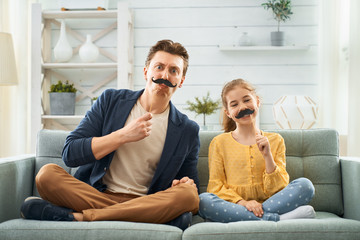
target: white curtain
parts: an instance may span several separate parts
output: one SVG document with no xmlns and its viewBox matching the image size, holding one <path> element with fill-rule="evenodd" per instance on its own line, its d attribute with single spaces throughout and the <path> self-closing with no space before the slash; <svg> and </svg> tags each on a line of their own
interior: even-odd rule
<svg viewBox="0 0 360 240">
<path fill-rule="evenodd" d="M 348 126 L 348 146 L 347 151 L 349 156 L 353 156 L 360 157 L 360 149 L 359 145 L 360 137 L 360 26 L 359 28 L 360 22 L 360 1 L 356 0 L 350 0 L 350 30 L 349 53 L 349 89 Z"/>
<path fill-rule="evenodd" d="M 360 87 L 359 83 L 360 69 L 358 66 L 360 61 L 360 56 L 359 52 L 360 40 L 359 22 L 360 4 L 358 0 L 320 0 L 319 37 L 320 35 L 319 44 L 320 52 L 319 56 L 320 72 L 320 91 L 319 96 L 322 96 L 319 106 L 320 114 L 319 126 L 323 127 L 336 129 L 340 135 L 340 146 L 343 151 L 339 153 L 349 156 L 360 156 L 360 148 L 356 146 L 360 132 L 359 121 L 360 123 L 359 105 L 360 95 L 358 91 Z"/>
<path fill-rule="evenodd" d="M 25 0 L 0 0 L 0 31 L 12 34 L 14 45 L 18 76 L 18 85 L 14 86 L 0 86 L 0 157 L 5 157 L 22 154 L 29 153 L 31 152 L 29 143 L 28 142 L 28 125 L 27 121 L 28 117 L 28 92 L 29 80 L 28 76 L 30 67 L 28 59 L 28 47 L 30 38 L 28 32 L 30 25 L 28 17 L 30 13 L 29 8 L 31 1 Z"/>
<path fill-rule="evenodd" d="M 319 52 L 320 57 L 319 62 L 320 66 L 319 70 L 320 80 L 320 91 L 319 96 L 323 96 L 319 105 L 320 119 L 319 126 L 337 129 L 341 135 L 347 135 L 347 106 L 347 88 L 346 69 L 348 63 L 346 57 L 348 46 L 347 48 L 346 41 L 342 41 L 344 33 L 342 13 L 342 11 L 345 7 L 342 3 L 349 1 L 347 0 L 342 1 L 338 0 L 324 0 L 320 1 L 319 46 L 320 51 Z"/>
</svg>

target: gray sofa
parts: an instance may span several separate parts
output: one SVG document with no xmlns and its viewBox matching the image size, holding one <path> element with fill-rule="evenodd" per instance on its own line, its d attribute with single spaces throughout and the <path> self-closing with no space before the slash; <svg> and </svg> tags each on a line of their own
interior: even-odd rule
<svg viewBox="0 0 360 240">
<path fill-rule="evenodd" d="M 166 225 L 114 221 L 94 222 L 56 222 L 25 220 L 19 217 L 20 206 L 26 197 L 38 194 L 34 185 L 34 178 L 40 167 L 47 163 L 57 163 L 72 173 L 76 170 L 65 167 L 61 159 L 61 151 L 68 132 L 51 130 L 41 130 L 38 135 L 36 156 L 28 155 L 0 160 L 0 240 L 15 239 L 27 240 L 36 239 L 56 240 L 83 239 L 89 240 L 96 239 L 239 239 L 277 239 L 304 239 L 308 240 L 317 239 L 360 239 L 360 207 L 358 203 L 360 198 L 360 160 L 348 158 L 338 159 L 338 135 L 336 131 L 329 129 L 315 129 L 313 130 L 281 130 L 277 131 L 284 137 L 287 149 L 287 169 L 292 179 L 304 176 L 312 180 L 315 186 L 316 192 L 315 196 L 311 203 L 317 213 L 316 219 L 307 219 L 289 220 L 277 222 L 255 221 L 224 223 L 205 222 L 198 216 L 194 216 L 193 225 L 183 232 L 178 228 Z M 198 165 L 200 181 L 200 191 L 205 192 L 208 179 L 208 169 L 207 162 L 208 146 L 212 138 L 221 132 L 200 132 L 201 146 Z"/>
</svg>

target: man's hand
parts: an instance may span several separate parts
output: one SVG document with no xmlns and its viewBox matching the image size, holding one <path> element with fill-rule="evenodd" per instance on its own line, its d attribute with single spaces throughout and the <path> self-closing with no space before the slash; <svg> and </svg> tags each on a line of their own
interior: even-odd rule
<svg viewBox="0 0 360 240">
<path fill-rule="evenodd" d="M 132 121 L 126 126 L 122 129 L 118 130 L 122 137 L 124 137 L 125 142 L 135 142 L 141 140 L 150 135 L 152 126 L 152 124 L 150 120 L 152 119 L 152 115 L 151 113 L 147 113 L 142 116 Z"/>
<path fill-rule="evenodd" d="M 174 179 L 172 183 L 172 186 L 170 187 L 173 187 L 182 183 L 188 184 L 196 188 L 197 190 L 197 187 L 193 180 L 188 177 L 183 177 L 182 179 L 178 180 L 179 179 Z"/>
<path fill-rule="evenodd" d="M 129 142 L 133 142 L 141 140 L 150 135 L 152 123 L 151 122 L 152 117 L 151 113 L 147 113 L 139 118 L 132 121 L 125 127 L 105 136 L 99 137 L 94 137 L 92 140 L 91 145 L 94 156 L 97 160 L 101 159 L 108 154 L 116 150 L 123 144 Z"/>
<path fill-rule="evenodd" d="M 263 211 L 262 204 L 258 202 L 255 200 L 245 201 L 247 200 L 241 200 L 236 204 L 244 206 L 249 211 L 253 212 L 255 216 L 262 218 L 264 212 Z"/>
</svg>

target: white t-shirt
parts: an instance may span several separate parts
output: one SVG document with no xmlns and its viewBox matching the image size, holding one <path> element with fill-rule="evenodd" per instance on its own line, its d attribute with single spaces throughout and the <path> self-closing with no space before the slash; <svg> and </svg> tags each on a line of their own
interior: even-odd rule
<svg viewBox="0 0 360 240">
<path fill-rule="evenodd" d="M 158 114 L 154 114 L 151 120 L 152 126 L 150 136 L 136 142 L 132 142 L 124 144 L 117 149 L 115 153 L 112 161 L 108 170 L 103 178 L 103 183 L 107 185 L 107 190 L 116 193 L 124 193 L 142 196 L 147 194 L 150 185 L 160 159 L 163 149 L 167 130 L 170 107 L 169 107 L 162 113 Z M 139 99 L 131 111 L 125 124 L 125 126 L 133 120 L 142 116 L 147 112 L 141 105 Z"/>
</svg>

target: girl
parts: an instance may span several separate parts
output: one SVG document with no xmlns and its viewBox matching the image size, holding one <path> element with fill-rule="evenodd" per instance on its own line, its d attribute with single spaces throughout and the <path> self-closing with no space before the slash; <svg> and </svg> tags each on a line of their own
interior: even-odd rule
<svg viewBox="0 0 360 240">
<path fill-rule="evenodd" d="M 225 132 L 214 138 L 210 144 L 209 151 L 209 169 L 210 173 L 207 193 L 200 194 L 200 204 L 199 215 L 209 221 L 222 222 L 229 222 L 249 220 L 263 220 L 276 221 L 297 218 L 315 218 L 315 210 L 308 204 L 314 195 L 314 187 L 310 180 L 302 177 L 289 183 L 289 176 L 286 171 L 285 154 L 285 146 L 283 138 L 279 134 L 264 132 L 256 128 L 256 117 L 259 112 L 260 101 L 253 87 L 247 82 L 241 79 L 236 79 L 226 84 L 222 91 L 222 99 L 224 110 L 224 118 L 223 125 Z"/>
</svg>

